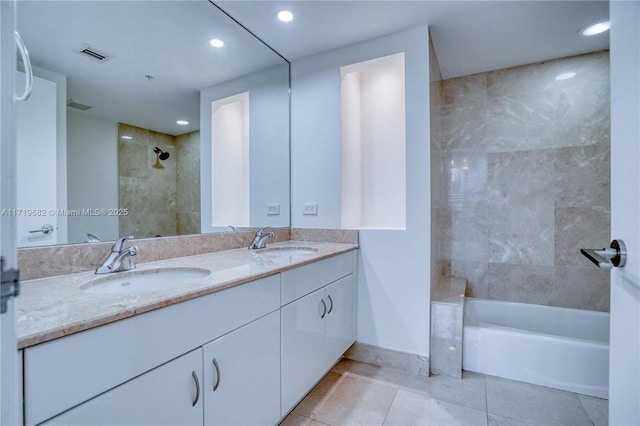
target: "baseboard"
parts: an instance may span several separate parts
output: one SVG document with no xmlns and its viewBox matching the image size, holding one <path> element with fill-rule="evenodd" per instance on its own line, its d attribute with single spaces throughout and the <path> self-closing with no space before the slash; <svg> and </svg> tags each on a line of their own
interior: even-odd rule
<svg viewBox="0 0 640 426">
<path fill-rule="evenodd" d="M 384 367 L 389 367 L 419 375 L 425 376 L 429 376 L 429 361 L 428 357 L 420 355 L 397 351 L 366 344 L 355 342 L 347 351 L 344 355 L 345 358 Z"/>
</svg>

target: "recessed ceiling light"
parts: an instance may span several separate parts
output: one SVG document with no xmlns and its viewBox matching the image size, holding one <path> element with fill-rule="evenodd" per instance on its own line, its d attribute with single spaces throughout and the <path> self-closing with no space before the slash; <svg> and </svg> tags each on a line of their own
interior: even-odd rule
<svg viewBox="0 0 640 426">
<path fill-rule="evenodd" d="M 565 80 L 570 79 L 576 76 L 576 73 L 574 72 L 565 72 L 567 73 L 562 73 L 556 76 L 555 79 L 558 80 Z"/>
<path fill-rule="evenodd" d="M 175 122 L 179 125 L 188 125 L 189 123 L 188 121 L 184 120 L 178 120 Z"/>
<path fill-rule="evenodd" d="M 610 23 L 607 19 L 593 24 L 588 25 L 580 29 L 579 33 L 585 36 L 590 36 L 602 33 L 608 31 L 610 28 Z"/>
<path fill-rule="evenodd" d="M 210 42 L 209 42 L 212 47 L 220 48 L 224 46 L 225 45 L 223 41 L 219 39 L 211 39 Z"/>
<path fill-rule="evenodd" d="M 284 22 L 288 22 L 292 21 L 294 16 L 293 16 L 292 12 L 291 12 L 287 10 L 283 10 L 279 12 L 278 12 L 277 16 L 280 21 Z"/>
<path fill-rule="evenodd" d="M 128 135 L 122 135 L 121 138 L 123 140 L 132 140 L 133 138 L 132 136 Z"/>
</svg>

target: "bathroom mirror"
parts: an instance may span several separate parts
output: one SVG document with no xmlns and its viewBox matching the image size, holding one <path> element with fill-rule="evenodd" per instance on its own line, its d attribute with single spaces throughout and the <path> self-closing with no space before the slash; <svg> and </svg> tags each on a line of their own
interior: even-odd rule
<svg viewBox="0 0 640 426">
<path fill-rule="evenodd" d="M 24 1 L 18 2 L 18 28 L 30 54 L 35 76 L 33 93 L 29 101 L 18 105 L 18 244 L 22 247 L 114 239 L 125 234 L 138 238 L 229 231 L 239 226 L 289 226 L 289 63 L 207 0 L 107 1 Z M 242 172 L 214 170 L 218 150 L 211 145 L 230 131 L 217 131 L 227 121 L 213 117 L 221 100 L 246 93 L 246 138 Z M 235 203 L 235 197 L 245 197 L 242 215 L 224 215 L 216 219 L 212 213 L 222 206 Z M 221 199 L 212 193 L 217 188 L 236 188 L 240 178 L 242 191 L 230 191 Z"/>
</svg>

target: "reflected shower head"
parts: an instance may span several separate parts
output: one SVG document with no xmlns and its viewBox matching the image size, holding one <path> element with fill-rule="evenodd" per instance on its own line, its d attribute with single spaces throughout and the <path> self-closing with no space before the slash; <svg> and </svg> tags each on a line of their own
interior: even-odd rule
<svg viewBox="0 0 640 426">
<path fill-rule="evenodd" d="M 157 154 L 159 159 L 164 161 L 170 157 L 170 154 L 167 152 L 163 152 L 160 148 L 156 147 L 154 149 L 154 153 L 156 153 Z"/>
</svg>

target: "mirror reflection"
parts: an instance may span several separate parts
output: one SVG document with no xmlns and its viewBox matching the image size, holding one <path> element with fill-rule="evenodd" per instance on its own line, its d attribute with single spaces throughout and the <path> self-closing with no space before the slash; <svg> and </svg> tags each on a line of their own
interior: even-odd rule
<svg viewBox="0 0 640 426">
<path fill-rule="evenodd" d="M 289 64 L 207 0 L 190 1 L 23 1 L 18 3 L 18 28 L 28 49 L 34 68 L 34 89 L 30 100 L 18 104 L 18 212 L 18 242 L 21 247 L 115 239 L 126 234 L 139 238 L 226 231 L 243 226 L 289 226 Z"/>
</svg>

